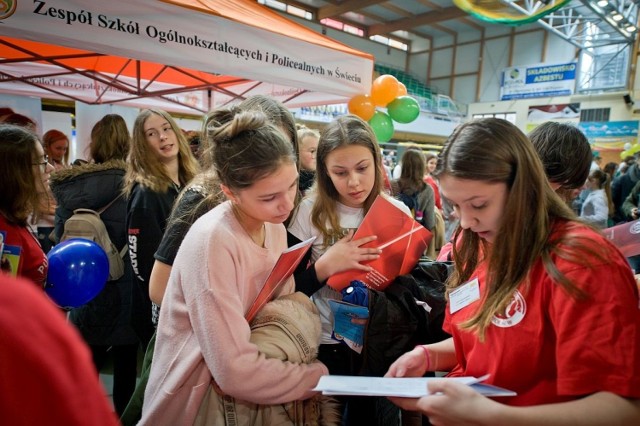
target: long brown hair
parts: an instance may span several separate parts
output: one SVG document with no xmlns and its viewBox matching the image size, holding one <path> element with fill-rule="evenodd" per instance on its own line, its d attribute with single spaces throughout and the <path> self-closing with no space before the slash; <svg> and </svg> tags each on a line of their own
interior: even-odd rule
<svg viewBox="0 0 640 426">
<path fill-rule="evenodd" d="M 130 148 L 131 138 L 124 118 L 117 114 L 107 114 L 94 125 L 91 131 L 90 155 L 96 164 L 111 160 L 125 160 Z"/>
<path fill-rule="evenodd" d="M 376 197 L 383 193 L 383 171 L 380 150 L 374 133 L 369 124 L 354 115 L 345 115 L 334 120 L 325 127 L 321 133 L 317 151 L 316 188 L 315 192 L 316 196 L 311 215 L 312 224 L 320 231 L 327 243 L 334 237 L 339 237 L 328 230 L 335 232 L 340 229 L 336 203 L 339 198 L 339 194 L 330 177 L 326 165 L 327 156 L 336 149 L 346 146 L 357 145 L 367 148 L 373 156 L 373 166 L 375 170 L 375 182 L 370 194 L 365 201 L 363 207 L 365 214 L 371 206 Z M 328 222 L 330 228 L 326 227 Z"/>
<path fill-rule="evenodd" d="M 468 122 L 458 127 L 448 139 L 441 154 L 434 174 L 438 177 L 447 176 L 463 179 L 506 184 L 508 192 L 501 223 L 494 242 L 489 246 L 475 233 L 468 229 L 458 228 L 455 233 L 452 253 L 456 268 L 447 283 L 449 291 L 467 282 L 481 262 L 487 261 L 486 294 L 476 313 L 461 327 L 477 331 L 481 339 L 495 314 L 503 311 L 517 288 L 523 283 L 528 285 L 527 276 L 537 262 L 542 261 L 547 273 L 567 291 L 577 297 L 585 296 L 572 282 L 559 272 L 552 260 L 552 254 L 588 267 L 587 259 L 595 257 L 602 260 L 606 258 L 606 247 L 597 247 L 587 238 L 573 231 L 578 225 L 575 215 L 549 185 L 541 162 L 532 144 L 517 127 L 505 120 L 489 118 Z M 561 222 L 565 223 L 567 232 L 552 235 L 553 227 Z"/>
<path fill-rule="evenodd" d="M 128 196 L 137 182 L 155 192 L 166 192 L 173 184 L 172 180 L 163 164 L 152 151 L 145 137 L 144 126 L 145 121 L 153 114 L 160 116 L 167 120 L 176 136 L 178 143 L 179 151 L 178 155 L 180 183 L 184 185 L 195 176 L 199 169 L 198 163 L 192 154 L 188 143 L 182 131 L 174 120 L 167 112 L 157 109 L 145 109 L 139 113 L 134 123 L 131 147 L 128 157 L 128 166 L 125 181 L 125 192 Z"/>
<path fill-rule="evenodd" d="M 401 170 L 401 175 L 398 181 L 399 190 L 408 194 L 412 194 L 421 190 L 426 185 L 423 180 L 426 168 L 426 164 L 424 154 L 419 150 L 410 148 L 403 153 L 401 161 L 402 165 Z"/>
<path fill-rule="evenodd" d="M 0 183 L 0 211 L 8 222 L 22 226 L 26 226 L 29 215 L 35 212 L 43 192 L 42 182 L 33 171 L 36 164 L 42 161 L 37 155 L 36 144 L 40 143 L 36 134 L 24 127 L 7 124 L 0 124 Z"/>
</svg>

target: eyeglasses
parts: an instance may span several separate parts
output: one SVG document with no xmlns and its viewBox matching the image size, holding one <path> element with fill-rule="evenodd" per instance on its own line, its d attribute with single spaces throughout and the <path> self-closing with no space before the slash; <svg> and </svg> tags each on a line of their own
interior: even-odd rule
<svg viewBox="0 0 640 426">
<path fill-rule="evenodd" d="M 34 163 L 31 165 L 37 166 L 35 165 L 40 166 L 42 172 L 46 171 L 46 168 L 49 163 L 49 156 L 44 154 L 43 161 L 38 163 Z"/>
</svg>

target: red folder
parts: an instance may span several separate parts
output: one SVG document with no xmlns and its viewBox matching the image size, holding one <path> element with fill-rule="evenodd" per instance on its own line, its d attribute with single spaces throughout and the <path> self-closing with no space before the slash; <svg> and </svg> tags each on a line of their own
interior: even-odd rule
<svg viewBox="0 0 640 426">
<path fill-rule="evenodd" d="M 265 304 L 272 300 L 274 294 L 287 280 L 292 274 L 310 247 L 316 237 L 314 236 L 287 249 L 281 254 L 256 299 L 245 316 L 248 322 L 251 322 L 254 317 Z"/>
<path fill-rule="evenodd" d="M 383 249 L 379 259 L 363 262 L 374 269 L 370 272 L 355 270 L 349 270 L 331 276 L 328 280 L 328 285 L 339 291 L 348 286 L 352 280 L 359 280 L 372 289 L 383 290 L 398 276 L 409 273 L 415 266 L 427 247 L 432 237 L 431 232 L 400 209 L 384 196 L 378 196 L 352 238 L 356 239 L 376 235 L 378 239 L 363 246 L 364 247 L 377 247 Z"/>
</svg>

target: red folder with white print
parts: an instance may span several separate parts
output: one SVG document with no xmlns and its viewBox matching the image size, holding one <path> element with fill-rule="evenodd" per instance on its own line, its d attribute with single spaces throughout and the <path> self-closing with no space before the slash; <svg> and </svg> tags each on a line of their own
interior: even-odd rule
<svg viewBox="0 0 640 426">
<path fill-rule="evenodd" d="M 397 276 L 409 273 L 415 266 L 427 247 L 432 237 L 431 232 L 408 215 L 384 196 L 379 195 L 374 202 L 355 233 L 353 239 L 376 235 L 377 239 L 361 247 L 376 247 L 383 250 L 378 259 L 361 262 L 373 268 L 370 272 L 355 270 L 349 270 L 331 276 L 328 280 L 328 285 L 338 291 L 348 286 L 352 280 L 359 280 L 369 287 L 376 290 L 384 290 Z"/>
</svg>

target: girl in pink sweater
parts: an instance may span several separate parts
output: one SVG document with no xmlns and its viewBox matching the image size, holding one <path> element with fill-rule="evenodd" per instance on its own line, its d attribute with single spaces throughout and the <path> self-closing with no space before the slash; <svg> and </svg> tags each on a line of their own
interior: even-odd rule
<svg viewBox="0 0 640 426">
<path fill-rule="evenodd" d="M 322 363 L 298 364 L 266 358 L 250 340 L 250 326 L 244 318 L 281 252 L 287 248 L 286 232 L 283 224 L 293 208 L 297 189 L 296 158 L 291 145 L 263 113 L 241 112 L 230 122 L 222 126 L 211 134 L 214 165 L 227 200 L 196 221 L 181 244 L 174 263 L 160 314 L 153 364 L 145 394 L 141 424 L 161 425 L 192 424 L 197 420 L 201 405 L 208 391 L 221 393 L 235 398 L 235 403 L 277 404 L 311 397 L 318 379 L 329 372 Z M 280 289 L 280 294 L 293 293 L 294 285 L 292 278 Z"/>
</svg>

